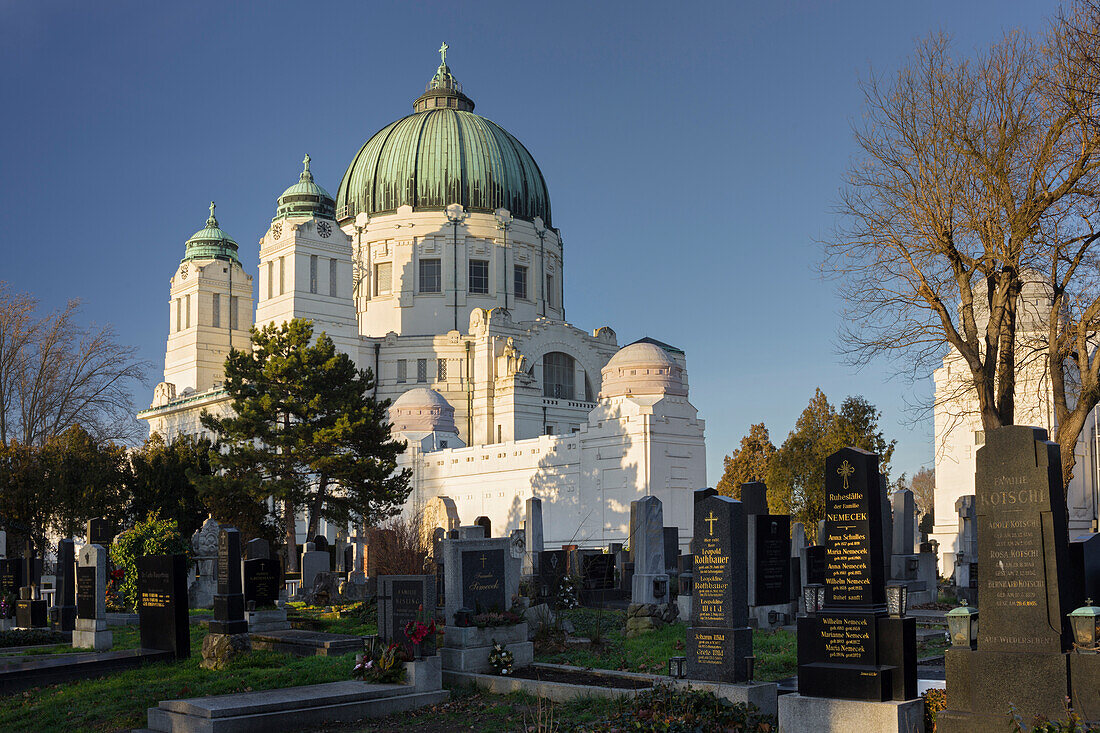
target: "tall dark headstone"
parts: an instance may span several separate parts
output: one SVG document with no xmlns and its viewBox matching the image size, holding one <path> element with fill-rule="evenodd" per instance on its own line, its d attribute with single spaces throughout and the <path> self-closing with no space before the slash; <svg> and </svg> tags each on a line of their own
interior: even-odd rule
<svg viewBox="0 0 1100 733">
<path fill-rule="evenodd" d="M 76 581 L 75 576 L 76 568 L 75 545 L 71 539 L 63 539 L 58 542 L 57 557 L 57 565 L 55 573 L 57 585 L 57 594 L 54 607 L 51 611 L 51 615 L 59 630 L 66 631 L 72 631 L 75 627 L 77 611 L 76 606 Z"/>
<path fill-rule="evenodd" d="M 179 659 L 189 658 L 190 648 L 187 591 L 187 564 L 184 554 L 161 556 L 149 556 L 138 559 L 138 585 L 139 597 L 138 608 L 141 648 L 170 651 Z"/>
<path fill-rule="evenodd" d="M 567 573 L 567 566 L 568 558 L 565 550 L 544 550 L 539 553 L 539 577 L 540 594 L 545 597 L 555 596 L 558 592 L 561 581 Z"/>
<path fill-rule="evenodd" d="M 256 538 L 246 542 L 245 554 L 246 560 L 267 559 L 271 557 L 270 548 L 270 544 L 265 540 L 261 538 Z"/>
<path fill-rule="evenodd" d="M 231 635 L 247 633 L 248 625 L 244 617 L 245 603 L 242 584 L 241 569 L 241 547 L 239 530 L 231 527 L 223 527 L 219 534 L 217 569 L 217 592 L 214 596 L 213 602 L 214 619 L 210 622 L 209 629 L 210 633 Z"/>
<path fill-rule="evenodd" d="M 752 546 L 749 552 L 752 565 L 749 569 L 750 591 L 749 605 L 762 606 L 790 603 L 790 515 L 757 514 L 750 517 Z"/>
<path fill-rule="evenodd" d="M 752 655 L 752 632 L 748 625 L 746 590 L 747 580 L 744 559 L 746 552 L 746 526 L 742 503 L 723 496 L 709 496 L 695 503 L 693 528 L 696 547 L 693 563 L 694 574 L 691 625 L 687 631 L 687 672 L 690 679 L 724 682 L 739 682 L 748 679 L 747 658 Z"/>
<path fill-rule="evenodd" d="M 76 569 L 76 598 L 77 616 L 72 636 L 72 644 L 74 648 L 91 648 L 97 651 L 105 651 L 112 647 L 112 632 L 107 628 L 105 595 L 106 585 L 107 552 L 104 547 L 94 544 L 86 544 L 81 548 Z"/>
<path fill-rule="evenodd" d="M 744 513 L 746 517 L 755 515 L 768 513 L 767 494 L 767 486 L 762 482 L 748 482 L 740 485 L 741 501 L 744 508 Z"/>
<path fill-rule="evenodd" d="M 491 531 L 492 527 L 490 518 L 486 516 L 480 516 L 475 519 L 474 524 L 483 528 L 485 538 L 491 538 L 492 535 Z"/>
<path fill-rule="evenodd" d="M 281 567 L 278 561 L 272 558 L 257 558 L 243 561 L 243 594 L 246 607 L 249 602 L 254 602 L 256 608 L 261 609 L 275 605 L 282 587 Z"/>
<path fill-rule="evenodd" d="M 17 557 L 0 560 L 0 594 L 9 599 L 14 599 L 18 597 L 20 589 L 23 585 L 23 566 L 22 559 Z M 9 609 L 10 617 L 14 615 L 14 602 Z"/>
<path fill-rule="evenodd" d="M 825 459 L 825 603 L 821 611 L 798 618 L 798 692 L 804 696 L 878 701 L 915 699 L 916 695 L 915 619 L 886 617 L 883 501 L 877 455 L 855 448 L 845 448 Z"/>
<path fill-rule="evenodd" d="M 1063 491 L 1059 445 L 1048 440 L 1046 430 L 1023 426 L 1009 426 L 986 432 L 986 443 L 977 450 L 976 489 L 977 558 L 981 569 L 978 580 L 978 604 L 980 615 L 976 650 L 952 647 L 945 654 L 949 709 L 937 714 L 937 732 L 954 733 L 1003 727 L 1009 706 L 1014 704 L 1026 722 L 1041 714 L 1056 719 L 1064 716 L 1063 701 L 1067 696 L 1076 710 L 1096 710 L 1100 699 L 1100 655 L 1072 654 L 1072 636 L 1067 615 L 1083 600 L 1069 561 L 1066 508 Z"/>
<path fill-rule="evenodd" d="M 109 520 L 105 518 L 95 518 L 88 520 L 86 526 L 86 532 L 89 544 L 98 544 L 108 549 L 114 540 L 114 532 L 113 523 Z"/>
<path fill-rule="evenodd" d="M 503 611 L 507 609 L 508 603 L 504 587 L 505 557 L 506 551 L 502 549 L 485 549 L 463 552 L 461 557 L 462 577 L 461 591 L 464 606 L 478 613 L 493 611 Z"/>
</svg>

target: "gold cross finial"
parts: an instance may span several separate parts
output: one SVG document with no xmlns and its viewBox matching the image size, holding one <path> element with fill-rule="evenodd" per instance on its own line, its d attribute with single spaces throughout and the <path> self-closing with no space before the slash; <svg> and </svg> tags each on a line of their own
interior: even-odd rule
<svg viewBox="0 0 1100 733">
<path fill-rule="evenodd" d="M 713 532 L 714 524 L 718 519 L 714 514 L 712 510 L 707 518 L 706 516 L 705 520 L 709 526 L 709 536 L 713 536 Z"/>
<path fill-rule="evenodd" d="M 847 460 L 844 460 L 841 465 L 837 470 L 837 473 L 843 477 L 843 490 L 849 490 L 849 477 L 855 473 L 855 467 L 850 464 Z"/>
<path fill-rule="evenodd" d="M 442 65 L 446 65 L 446 54 L 449 47 L 444 41 L 441 46 L 438 50 L 441 55 L 441 61 Z"/>
</svg>

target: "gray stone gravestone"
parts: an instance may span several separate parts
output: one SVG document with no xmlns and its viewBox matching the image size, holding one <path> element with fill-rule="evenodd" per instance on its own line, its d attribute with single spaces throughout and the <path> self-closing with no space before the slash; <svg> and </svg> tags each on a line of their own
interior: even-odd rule
<svg viewBox="0 0 1100 733">
<path fill-rule="evenodd" d="M 921 575 L 922 560 L 915 551 L 916 543 L 916 508 L 913 493 L 907 489 L 901 489 L 891 494 L 893 529 L 893 551 L 890 562 L 890 582 L 907 586 L 908 602 L 909 607 L 934 601 L 937 589 L 934 578 L 930 586 L 927 577 Z"/>
<path fill-rule="evenodd" d="M 519 584 L 518 563 L 512 560 L 507 537 L 492 539 L 448 540 L 444 542 L 445 572 L 445 624 L 454 624 L 454 613 L 461 608 L 467 608 L 475 614 L 492 610 L 503 611 L 509 609 L 512 597 L 518 594 Z"/>
<path fill-rule="evenodd" d="M 637 524 L 635 528 L 633 541 L 634 569 L 631 602 L 635 604 L 669 603 L 668 578 L 664 554 L 663 507 L 661 502 L 656 496 L 648 496 L 637 500 Z"/>
<path fill-rule="evenodd" d="M 327 551 L 317 550 L 314 543 L 310 542 L 305 544 L 305 550 L 302 554 L 301 563 L 302 582 L 301 590 L 304 594 L 313 588 L 319 574 L 329 571 L 330 556 Z"/>
<path fill-rule="evenodd" d="M 936 731 L 951 733 L 1004 729 L 1010 704 L 1016 707 L 1024 721 L 1031 722 L 1036 714 L 1063 720 L 1066 697 L 1075 710 L 1097 711 L 1100 706 L 1100 655 L 1072 653 L 1073 639 L 1067 615 L 1080 601 L 1080 587 L 1069 568 L 1066 512 L 1059 445 L 1048 440 L 1046 430 L 1024 426 L 1010 426 L 988 431 L 976 457 L 976 514 L 980 575 L 978 579 L 978 606 L 980 610 L 976 649 L 953 645 L 945 654 L 949 708 L 936 715 Z"/>
<path fill-rule="evenodd" d="M 522 572 L 526 576 L 534 576 L 539 574 L 538 562 L 541 553 L 544 549 L 544 542 L 542 512 L 542 500 L 536 497 L 526 499 L 526 519 L 524 529 L 526 536 L 526 552 Z"/>
<path fill-rule="evenodd" d="M 485 531 L 485 527 L 478 525 L 472 525 L 470 526 L 460 526 L 458 529 L 458 538 L 466 540 L 473 539 L 485 539 L 489 538 Z"/>
<path fill-rule="evenodd" d="M 107 627 L 105 598 L 107 565 L 107 550 L 98 544 L 87 544 L 80 550 L 76 570 L 76 613 L 75 628 L 72 635 L 72 647 L 77 648 L 91 648 L 97 651 L 109 650 L 113 644 L 112 633 Z"/>
<path fill-rule="evenodd" d="M 956 500 L 955 508 L 959 516 L 959 532 L 957 540 L 957 548 L 954 557 L 954 563 L 955 583 L 958 588 L 965 589 L 976 587 L 977 579 L 976 575 L 978 551 L 976 518 L 975 495 L 965 495 Z"/>
<path fill-rule="evenodd" d="M 687 631 L 687 675 L 692 679 L 722 682 L 740 682 L 748 679 L 747 657 L 752 656 L 752 632 L 748 625 L 747 602 L 747 574 L 743 559 L 747 550 L 745 517 L 743 503 L 724 496 L 710 496 L 694 503 L 694 520 L 693 527 L 696 549 L 693 561 L 693 587 L 691 624 Z"/>
<path fill-rule="evenodd" d="M 57 557 L 57 566 L 55 571 L 56 581 L 56 593 L 51 616 L 58 629 L 62 631 L 72 631 L 75 627 L 77 613 L 76 604 L 76 556 L 74 542 L 70 539 L 63 539 L 58 542 Z"/>
<path fill-rule="evenodd" d="M 893 555 L 910 555 L 915 553 L 916 541 L 916 508 L 913 492 L 908 489 L 901 489 L 894 492 L 891 496 L 891 502 L 893 518 Z"/>
<path fill-rule="evenodd" d="M 194 564 L 194 577 L 188 590 L 188 601 L 191 608 L 212 608 L 214 595 L 217 589 L 217 575 L 216 571 L 218 540 L 221 525 L 210 516 L 192 536 L 191 541 Z"/>
</svg>

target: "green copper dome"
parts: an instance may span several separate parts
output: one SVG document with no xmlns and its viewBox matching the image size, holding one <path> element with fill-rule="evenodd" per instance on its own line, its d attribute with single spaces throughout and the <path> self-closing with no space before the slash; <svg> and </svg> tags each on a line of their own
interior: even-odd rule
<svg viewBox="0 0 1100 733">
<path fill-rule="evenodd" d="M 309 167 L 311 157 L 307 154 L 303 160 L 304 168 L 300 175 L 299 182 L 285 190 L 278 199 L 277 212 L 273 221 L 290 216 L 314 216 L 331 219 L 335 219 L 335 203 L 331 195 L 315 182 Z"/>
<path fill-rule="evenodd" d="M 194 234 L 186 243 L 185 256 L 182 261 L 187 261 L 201 259 L 219 259 L 235 261 L 239 261 L 237 256 L 238 246 L 236 242 L 220 229 L 214 213 L 216 203 L 210 202 L 210 214 L 205 227 Z"/>
<path fill-rule="evenodd" d="M 387 125 L 364 144 L 342 178 L 335 205 L 341 220 L 364 212 L 370 214 L 390 212 L 406 204 L 417 210 L 441 210 L 453 203 L 461 203 L 468 211 L 491 212 L 504 207 L 515 217 L 529 221 L 540 216 L 547 227 L 551 225 L 550 201 L 543 175 L 525 146 L 496 123 L 473 113 L 474 104 L 463 92 L 445 62 L 446 43 L 442 46 L 443 60 L 422 96 L 414 102 L 414 113 Z"/>
</svg>

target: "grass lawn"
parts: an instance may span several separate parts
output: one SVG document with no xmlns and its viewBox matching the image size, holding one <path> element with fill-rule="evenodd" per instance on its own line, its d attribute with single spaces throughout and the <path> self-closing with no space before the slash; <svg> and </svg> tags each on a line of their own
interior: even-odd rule
<svg viewBox="0 0 1100 733">
<path fill-rule="evenodd" d="M 373 603 L 369 604 L 357 603 L 341 607 L 311 607 L 295 601 L 288 605 L 288 618 L 294 627 L 330 633 L 361 636 L 377 634 L 377 605 Z"/>
<path fill-rule="evenodd" d="M 204 627 L 195 625 L 191 629 L 191 657 L 185 661 L 151 664 L 103 678 L 37 688 L 0 699 L 0 731 L 115 731 L 145 726 L 146 709 L 165 699 L 182 698 L 348 680 L 353 662 L 353 657 L 295 657 L 269 652 L 254 652 L 239 658 L 225 671 L 208 671 L 200 668 L 202 640 L 206 632 Z M 117 639 L 136 645 L 137 627 L 113 628 Z"/>
<path fill-rule="evenodd" d="M 573 622 L 577 636 L 594 638 L 598 628 L 603 640 L 601 644 L 565 645 L 540 645 L 536 650 L 536 661 L 585 667 L 657 674 L 666 674 L 669 657 L 685 655 L 686 624 L 674 623 L 652 632 L 631 639 L 624 636 L 625 613 L 621 611 L 598 611 L 586 608 L 565 611 L 563 616 Z M 754 678 L 763 681 L 771 681 L 795 675 L 797 668 L 795 635 L 781 630 L 774 632 L 755 630 L 753 643 L 756 657 Z"/>
</svg>

